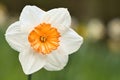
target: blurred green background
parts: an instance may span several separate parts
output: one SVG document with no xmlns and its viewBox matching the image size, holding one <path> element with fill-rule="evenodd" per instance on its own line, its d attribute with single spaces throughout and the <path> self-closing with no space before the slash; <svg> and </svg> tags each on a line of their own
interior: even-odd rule
<svg viewBox="0 0 120 80">
<path fill-rule="evenodd" d="M 75 30 L 82 36 L 84 37 L 84 43 L 78 51 L 74 54 L 70 55 L 70 58 L 68 64 L 63 70 L 55 72 L 50 72 L 43 69 L 35 73 L 34 72 L 33 79 L 31 80 L 120 80 L 120 9 L 120 0 L 0 0 L 0 80 L 27 80 L 27 76 L 23 73 L 21 66 L 18 59 L 18 52 L 14 51 L 8 44 L 5 40 L 4 34 L 8 26 L 12 23 L 18 20 L 19 18 L 20 13 L 25 5 L 35 5 L 41 8 L 46 11 L 53 8 L 62 7 L 68 8 L 72 17 L 72 22 L 71 27 Z"/>
</svg>

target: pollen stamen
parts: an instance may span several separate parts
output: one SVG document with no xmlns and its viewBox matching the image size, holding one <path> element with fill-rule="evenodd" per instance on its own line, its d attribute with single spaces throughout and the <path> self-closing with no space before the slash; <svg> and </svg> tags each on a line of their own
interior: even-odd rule
<svg viewBox="0 0 120 80">
<path fill-rule="evenodd" d="M 42 36 L 40 36 L 40 41 L 42 42 L 44 42 L 48 39 L 46 37 Z"/>
</svg>

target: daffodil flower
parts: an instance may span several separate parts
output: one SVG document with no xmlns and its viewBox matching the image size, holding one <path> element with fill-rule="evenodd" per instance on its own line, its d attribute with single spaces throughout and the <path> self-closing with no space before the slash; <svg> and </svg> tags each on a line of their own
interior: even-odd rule
<svg viewBox="0 0 120 80">
<path fill-rule="evenodd" d="M 83 41 L 83 38 L 76 33 L 75 31 L 70 28 L 71 21 L 71 17 L 67 9 L 65 8 L 58 8 L 52 9 L 48 11 L 44 11 L 41 9 L 35 6 L 29 6 L 29 5 L 24 7 L 20 16 L 19 21 L 16 22 L 9 26 L 6 32 L 5 36 L 7 41 L 12 48 L 17 51 L 20 52 L 19 55 L 19 60 L 22 66 L 24 73 L 28 75 L 29 74 L 31 74 L 43 68 L 49 71 L 55 71 L 63 69 L 67 63 L 69 54 L 73 53 L 79 49 Z"/>
</svg>

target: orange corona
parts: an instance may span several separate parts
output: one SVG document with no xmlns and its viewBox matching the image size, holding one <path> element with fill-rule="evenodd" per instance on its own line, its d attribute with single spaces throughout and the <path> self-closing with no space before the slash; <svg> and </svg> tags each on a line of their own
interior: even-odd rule
<svg viewBox="0 0 120 80">
<path fill-rule="evenodd" d="M 57 48 L 59 45 L 59 40 L 60 34 L 57 30 L 57 29 L 51 26 L 50 24 L 43 23 L 39 25 L 34 28 L 30 33 L 28 37 L 28 40 L 32 48 L 39 53 L 46 54 L 48 54 L 52 51 L 56 49 L 57 49 Z"/>
</svg>

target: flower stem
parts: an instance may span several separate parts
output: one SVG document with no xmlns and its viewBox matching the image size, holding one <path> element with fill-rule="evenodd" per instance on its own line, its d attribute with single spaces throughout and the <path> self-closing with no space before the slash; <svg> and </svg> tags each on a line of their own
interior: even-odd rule
<svg viewBox="0 0 120 80">
<path fill-rule="evenodd" d="M 32 74 L 31 74 L 29 75 L 28 76 L 28 80 L 32 80 Z"/>
</svg>

